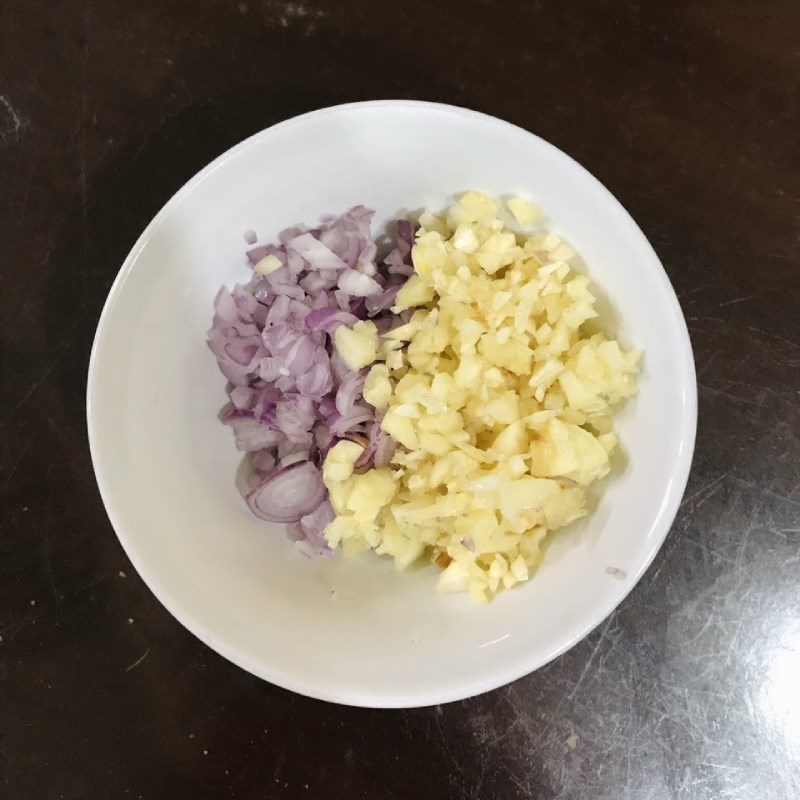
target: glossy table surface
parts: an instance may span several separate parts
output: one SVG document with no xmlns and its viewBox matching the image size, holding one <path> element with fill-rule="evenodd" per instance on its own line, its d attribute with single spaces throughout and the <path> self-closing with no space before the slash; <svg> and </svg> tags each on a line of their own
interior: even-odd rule
<svg viewBox="0 0 800 800">
<path fill-rule="evenodd" d="M 10 0 L 0 5 L 0 788 L 0 796 L 16 800 L 55 798 L 432 798 L 608 800 L 791 800 L 800 797 L 800 108 L 800 6 L 795 2 L 463 2 L 146 0 L 133 4 L 114 0 Z M 662 551 L 633 593 L 589 638 L 542 670 L 491 694 L 442 707 L 394 712 L 343 708 L 292 695 L 237 669 L 193 638 L 158 603 L 130 566 L 109 525 L 93 479 L 84 420 L 85 377 L 93 332 L 107 291 L 127 251 L 154 213 L 183 182 L 217 154 L 262 127 L 306 110 L 353 100 L 385 97 L 430 99 L 470 107 L 516 122 L 557 145 L 592 171 L 628 208 L 658 251 L 684 308 L 697 361 L 700 415 L 695 461 L 684 501 Z"/>
</svg>

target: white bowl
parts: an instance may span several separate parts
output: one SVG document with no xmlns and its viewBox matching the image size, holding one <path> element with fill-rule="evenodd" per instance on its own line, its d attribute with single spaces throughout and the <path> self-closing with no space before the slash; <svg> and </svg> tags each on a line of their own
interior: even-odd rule
<svg viewBox="0 0 800 800">
<path fill-rule="evenodd" d="M 464 109 L 420 102 L 380 101 L 340 106 L 306 114 L 262 131 L 219 157 L 188 182 L 155 217 L 124 262 L 101 315 L 89 369 L 87 408 L 90 445 L 99 487 L 112 524 L 136 569 L 168 610 L 207 645 L 251 673 L 301 694 L 347 704 L 377 707 L 412 707 L 456 700 L 490 690 L 535 670 L 581 640 L 619 604 L 645 571 L 665 538 L 685 488 L 696 429 L 696 386 L 690 342 L 678 302 L 656 254 L 629 215 L 597 180 L 555 147 L 513 125 Z M 307 561 L 283 536 L 252 516 L 233 484 L 240 455 L 217 414 L 225 399 L 223 379 L 204 340 L 218 287 L 247 279 L 242 232 L 251 227 L 267 239 L 286 226 L 361 203 L 376 209 L 377 228 L 406 210 L 443 206 L 469 187 L 493 194 L 525 193 L 549 213 L 551 226 L 578 250 L 605 299 L 610 326 L 625 343 L 645 349 L 639 395 L 619 411 L 618 428 L 625 455 L 602 488 L 596 510 L 586 520 L 556 534 L 533 580 L 481 607 L 467 595 L 437 595 L 433 566 L 399 574 L 379 557 Z"/>
</svg>

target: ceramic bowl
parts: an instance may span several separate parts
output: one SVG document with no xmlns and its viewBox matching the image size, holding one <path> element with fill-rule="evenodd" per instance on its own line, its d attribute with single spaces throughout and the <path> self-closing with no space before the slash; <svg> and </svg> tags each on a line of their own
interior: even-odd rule
<svg viewBox="0 0 800 800">
<path fill-rule="evenodd" d="M 131 561 L 163 605 L 201 640 L 237 665 L 277 685 L 316 698 L 360 706 L 407 707 L 454 701 L 498 687 L 542 666 L 586 636 L 622 601 L 650 564 L 668 532 L 683 493 L 691 461 L 696 423 L 696 385 L 690 342 L 676 296 L 653 249 L 627 212 L 595 178 L 554 146 L 513 125 L 469 110 L 422 102 L 378 101 L 323 109 L 274 125 L 226 152 L 190 180 L 157 214 L 122 265 L 100 319 L 90 363 L 87 404 L 89 436 L 96 477 L 112 524 Z M 233 483 L 241 455 L 216 415 L 225 401 L 224 381 L 204 340 L 218 287 L 248 279 L 243 231 L 254 228 L 267 241 L 284 227 L 361 203 L 377 210 L 375 232 L 401 214 L 424 207 L 441 208 L 470 187 L 495 195 L 523 193 L 549 213 L 549 226 L 576 248 L 601 297 L 602 321 L 627 345 L 644 349 L 639 395 L 620 409 L 616 423 L 622 446 L 611 475 L 593 493 L 594 512 L 553 536 L 535 578 L 481 607 L 467 595 L 437 595 L 433 565 L 397 574 L 389 562 L 376 556 L 308 561 L 282 535 L 252 516 Z"/>
</svg>

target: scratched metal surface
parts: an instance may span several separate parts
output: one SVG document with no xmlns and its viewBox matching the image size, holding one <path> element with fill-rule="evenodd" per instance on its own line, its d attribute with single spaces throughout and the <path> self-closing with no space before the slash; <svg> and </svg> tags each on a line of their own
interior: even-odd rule
<svg viewBox="0 0 800 800">
<path fill-rule="evenodd" d="M 123 0 L 8 0 L 0 6 L 0 313 L 0 795 L 15 800 L 54 798 L 439 798 L 607 800 L 789 800 L 800 797 L 800 463 L 800 303 L 798 257 L 800 238 L 800 8 L 796 3 L 450 2 L 319 2 Z M 180 184 L 216 154 L 269 123 L 322 105 L 375 97 L 414 97 L 462 104 L 504 117 L 542 135 L 585 164 L 627 205 L 659 252 L 685 309 L 698 364 L 700 417 L 696 457 L 684 504 L 660 555 L 628 600 L 589 638 L 546 668 L 500 691 L 444 707 L 399 713 L 345 709 L 294 696 L 253 678 L 209 651 L 170 618 L 132 570 L 110 528 L 94 484 L 86 443 L 83 404 L 88 353 L 99 311 L 118 266 L 141 229 Z"/>
</svg>

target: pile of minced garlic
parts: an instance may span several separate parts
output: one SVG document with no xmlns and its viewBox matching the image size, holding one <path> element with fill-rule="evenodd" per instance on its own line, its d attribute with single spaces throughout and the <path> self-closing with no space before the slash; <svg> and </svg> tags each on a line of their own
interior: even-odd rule
<svg viewBox="0 0 800 800">
<path fill-rule="evenodd" d="M 341 441 L 330 450 L 322 472 L 337 517 L 324 532 L 329 544 L 352 554 L 368 548 L 393 557 L 401 570 L 424 555 L 440 568 L 439 591 L 469 591 L 475 599 L 485 603 L 497 590 L 528 579 L 541 559 L 540 547 L 546 534 L 585 515 L 585 487 L 606 475 L 618 439 L 612 431 L 611 406 L 636 393 L 639 351 L 623 351 L 615 340 L 583 331 L 584 323 L 597 316 L 587 276 L 573 274 L 568 263 L 576 253 L 554 233 L 517 234 L 505 228 L 496 201 L 481 193 L 470 191 L 441 216 L 423 212 L 412 255 L 415 273 L 398 293 L 394 311 L 417 308 L 409 322 L 380 337 L 370 322 L 337 330 L 336 343 L 344 360 L 358 368 L 371 363 L 363 398 L 384 413 L 381 427 L 399 445 L 390 465 L 355 475 L 353 468 L 363 449 L 358 442 Z M 538 224 L 543 215 L 532 203 L 517 197 L 506 204 L 522 228 Z"/>
</svg>

